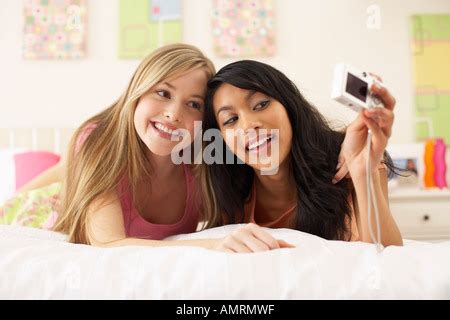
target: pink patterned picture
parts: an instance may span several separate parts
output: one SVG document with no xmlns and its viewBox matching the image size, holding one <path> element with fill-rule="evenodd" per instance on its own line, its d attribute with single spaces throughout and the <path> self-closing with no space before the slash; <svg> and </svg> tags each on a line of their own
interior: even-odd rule
<svg viewBox="0 0 450 320">
<path fill-rule="evenodd" d="M 273 0 L 214 0 L 213 5 L 213 37 L 215 53 L 219 56 L 226 57 L 241 57 L 264 56 L 272 56 L 275 52 L 274 12 L 274 7 Z"/>
<path fill-rule="evenodd" d="M 51 60 L 78 59 L 85 57 L 86 47 L 86 40 L 87 0 L 24 0 L 24 28 L 23 51 L 24 59 L 30 60 L 47 59 Z"/>
</svg>

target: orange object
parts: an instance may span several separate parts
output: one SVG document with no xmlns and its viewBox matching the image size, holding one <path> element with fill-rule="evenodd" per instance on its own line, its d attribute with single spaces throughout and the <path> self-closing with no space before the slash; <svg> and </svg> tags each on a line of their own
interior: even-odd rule
<svg viewBox="0 0 450 320">
<path fill-rule="evenodd" d="M 435 140 L 433 139 L 428 139 L 425 143 L 424 164 L 425 164 L 424 181 L 424 186 L 427 188 L 436 187 L 434 176 L 435 169 L 434 160 L 434 152 Z"/>
</svg>

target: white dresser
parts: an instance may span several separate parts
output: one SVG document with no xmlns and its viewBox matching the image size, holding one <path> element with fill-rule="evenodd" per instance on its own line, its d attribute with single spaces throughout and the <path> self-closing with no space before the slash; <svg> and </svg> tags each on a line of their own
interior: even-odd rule
<svg viewBox="0 0 450 320">
<path fill-rule="evenodd" d="M 401 231 L 403 238 L 424 241 L 436 242 L 446 240 L 450 240 L 450 190 L 430 190 L 408 189 L 391 189 L 389 192 L 389 199 L 391 211 Z"/>
</svg>

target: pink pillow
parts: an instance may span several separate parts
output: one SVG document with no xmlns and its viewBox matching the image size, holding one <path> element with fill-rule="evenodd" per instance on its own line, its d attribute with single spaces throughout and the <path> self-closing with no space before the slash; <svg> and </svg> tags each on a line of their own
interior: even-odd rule
<svg viewBox="0 0 450 320">
<path fill-rule="evenodd" d="M 25 184 L 44 171 L 58 163 L 60 159 L 59 155 L 50 152 L 42 151 L 32 151 L 28 152 L 20 153 L 14 155 L 15 170 L 16 176 L 16 191 L 20 188 Z"/>
</svg>

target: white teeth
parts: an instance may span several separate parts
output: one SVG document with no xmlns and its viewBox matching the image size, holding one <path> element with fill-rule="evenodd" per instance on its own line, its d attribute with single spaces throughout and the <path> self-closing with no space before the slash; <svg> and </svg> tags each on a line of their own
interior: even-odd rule
<svg viewBox="0 0 450 320">
<path fill-rule="evenodd" d="M 263 144 L 268 140 L 271 139 L 271 136 L 267 136 L 269 137 L 266 137 L 256 142 L 249 145 L 248 148 L 250 150 L 254 149 Z"/>
<path fill-rule="evenodd" d="M 155 127 L 162 131 L 167 133 L 172 134 L 173 130 L 170 129 L 159 123 L 155 123 Z"/>
<path fill-rule="evenodd" d="M 155 126 L 158 130 L 162 131 L 171 135 L 179 135 L 179 134 L 178 130 L 173 130 L 166 127 L 160 123 L 155 123 Z"/>
</svg>

